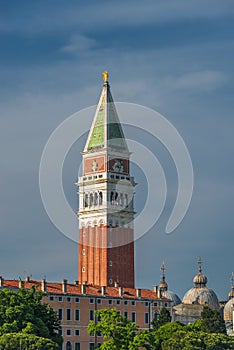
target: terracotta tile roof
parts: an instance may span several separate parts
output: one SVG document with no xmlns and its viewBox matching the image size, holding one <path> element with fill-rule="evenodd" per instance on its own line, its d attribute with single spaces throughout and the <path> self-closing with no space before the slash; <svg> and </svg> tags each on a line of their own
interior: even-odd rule
<svg viewBox="0 0 234 350">
<path fill-rule="evenodd" d="M 46 282 L 46 292 L 54 294 L 64 294 L 62 290 L 62 283 Z M 81 284 L 71 284 L 67 283 L 66 286 L 67 291 L 65 295 L 82 295 Z M 86 285 L 86 291 L 85 295 L 96 296 L 102 297 L 102 287 L 95 285 Z M 123 298 L 132 299 L 137 299 L 137 288 L 122 288 L 122 294 Z M 141 289 L 141 299 L 151 299 L 158 300 L 157 294 L 155 292 L 148 289 Z M 119 298 L 119 287 L 105 287 L 106 291 L 105 292 L 105 297 L 112 297 Z M 33 286 L 41 290 L 41 281 L 35 280 L 28 281 L 24 281 L 24 288 L 29 289 Z M 4 287 L 9 288 L 19 288 L 19 280 L 4 280 Z M 163 296 L 159 299 L 170 301 L 171 300 Z"/>
</svg>

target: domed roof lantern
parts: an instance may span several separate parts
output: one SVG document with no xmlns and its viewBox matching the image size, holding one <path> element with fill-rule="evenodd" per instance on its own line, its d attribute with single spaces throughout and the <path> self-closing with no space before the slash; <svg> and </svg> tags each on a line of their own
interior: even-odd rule
<svg viewBox="0 0 234 350">
<path fill-rule="evenodd" d="M 165 279 L 165 272 L 166 268 L 165 263 L 163 260 L 161 267 L 160 266 L 161 274 L 160 289 L 162 291 L 167 291 L 168 289 L 168 285 Z"/>
<path fill-rule="evenodd" d="M 195 287 L 205 287 L 207 283 L 207 281 L 208 281 L 206 276 L 204 274 L 203 276 L 202 269 L 202 263 L 203 263 L 200 256 L 198 258 L 198 273 L 194 278 L 193 280 Z"/>
<path fill-rule="evenodd" d="M 234 272 L 232 272 L 232 275 L 230 279 L 231 283 L 231 290 L 228 295 L 229 296 L 229 300 L 230 299 L 234 298 Z"/>
</svg>

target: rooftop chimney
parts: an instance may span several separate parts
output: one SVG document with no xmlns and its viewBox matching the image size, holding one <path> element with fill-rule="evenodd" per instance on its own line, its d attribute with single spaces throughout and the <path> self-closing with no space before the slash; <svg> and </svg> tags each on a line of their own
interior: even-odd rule
<svg viewBox="0 0 234 350">
<path fill-rule="evenodd" d="M 85 295 L 86 293 L 86 285 L 84 282 L 81 286 L 81 293 Z"/>
<path fill-rule="evenodd" d="M 158 290 L 158 286 L 156 285 L 152 287 L 154 288 L 153 289 L 154 293 L 156 293 L 157 295 Z"/>
<path fill-rule="evenodd" d="M 3 287 L 4 285 L 4 279 L 1 275 L 0 277 L 0 287 Z"/>
<path fill-rule="evenodd" d="M 26 282 L 30 282 L 30 276 L 26 276 L 25 281 Z"/>
<path fill-rule="evenodd" d="M 119 287 L 119 282 L 115 281 L 117 282 L 114 282 L 114 287 Z"/>
<path fill-rule="evenodd" d="M 102 286 L 101 289 L 102 296 L 106 296 L 106 286 Z"/>
<path fill-rule="evenodd" d="M 158 288 L 157 295 L 159 299 L 163 296 L 162 295 L 161 290 L 159 289 Z"/>
<path fill-rule="evenodd" d="M 67 293 L 67 281 L 68 280 L 64 279 L 62 281 L 62 293 L 65 294 Z"/>
<path fill-rule="evenodd" d="M 24 288 L 24 281 L 20 280 L 19 281 L 19 289 L 22 288 Z"/>
<path fill-rule="evenodd" d="M 45 277 L 41 282 L 41 290 L 42 292 L 46 292 L 46 282 Z"/>
<path fill-rule="evenodd" d="M 77 280 L 75 280 L 74 283 L 74 285 L 78 286 L 79 285 L 79 281 Z"/>
<path fill-rule="evenodd" d="M 119 297 L 122 297 L 123 295 L 123 288 L 121 287 L 119 287 Z"/>
<path fill-rule="evenodd" d="M 137 298 L 139 298 L 140 300 L 141 296 L 141 289 L 139 288 L 136 289 L 136 294 Z"/>
</svg>

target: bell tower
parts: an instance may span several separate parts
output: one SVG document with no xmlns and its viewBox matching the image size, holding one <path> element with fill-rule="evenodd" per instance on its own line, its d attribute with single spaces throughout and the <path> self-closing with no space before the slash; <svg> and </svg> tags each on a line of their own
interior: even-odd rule
<svg viewBox="0 0 234 350">
<path fill-rule="evenodd" d="M 130 154 L 117 113 L 110 90 L 107 71 L 102 73 L 104 83 L 100 98 L 82 156 L 83 156 L 83 172 L 77 183 L 79 187 L 79 214 L 78 275 L 78 282 L 103 286 L 112 286 L 116 283 L 122 287 L 134 287 L 134 233 L 133 224 L 134 214 L 133 201 L 135 181 L 130 175 L 130 167 L 129 162 Z"/>
</svg>

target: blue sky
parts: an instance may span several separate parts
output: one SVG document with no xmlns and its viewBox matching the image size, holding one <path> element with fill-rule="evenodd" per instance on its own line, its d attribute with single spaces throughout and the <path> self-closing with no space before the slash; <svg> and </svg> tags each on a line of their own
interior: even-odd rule
<svg viewBox="0 0 234 350">
<path fill-rule="evenodd" d="M 79 110 L 97 103 L 102 86 L 101 72 L 107 69 L 110 73 L 110 82 L 115 100 L 136 103 L 155 109 L 172 122 L 184 139 L 190 152 L 194 168 L 195 182 L 194 195 L 187 215 L 175 232 L 168 236 L 163 233 L 166 219 L 175 199 L 176 174 L 169 158 L 158 145 L 154 145 L 145 137 L 142 142 L 156 153 L 164 166 L 171 191 L 163 217 L 148 234 L 136 242 L 136 284 L 140 287 L 151 287 L 159 282 L 161 260 L 166 260 L 168 286 L 182 297 L 186 290 L 192 286 L 192 279 L 196 271 L 196 257 L 201 254 L 205 263 L 204 270 L 208 278 L 208 285 L 214 289 L 220 298 L 225 298 L 230 288 L 229 278 L 233 270 L 233 209 L 234 199 L 233 172 L 233 106 L 234 6 L 233 1 L 200 0 L 182 1 L 127 1 L 120 3 L 113 1 L 91 1 L 81 4 L 76 1 L 27 1 L 21 2 L 17 0 L 0 4 L 0 38 L 1 44 L 0 69 L 1 195 L 1 237 L 0 258 L 1 274 L 6 278 L 16 278 L 31 275 L 39 279 L 46 275 L 49 280 L 59 280 L 66 277 L 71 281 L 77 279 L 77 246 L 58 232 L 47 216 L 41 202 L 38 181 L 38 172 L 41 154 L 49 135 L 66 117 Z M 77 203 L 75 181 L 84 139 L 77 142 L 69 153 L 64 166 L 64 189 L 72 208 L 76 210 Z M 141 195 L 145 191 L 143 174 L 136 168 L 135 175 L 139 183 L 137 191 Z M 136 193 L 136 208 L 141 209 L 141 196 Z"/>
</svg>

